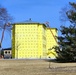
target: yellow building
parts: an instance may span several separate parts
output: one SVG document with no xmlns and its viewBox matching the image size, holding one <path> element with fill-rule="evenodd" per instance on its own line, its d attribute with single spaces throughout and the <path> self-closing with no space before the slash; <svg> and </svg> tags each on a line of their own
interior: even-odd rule
<svg viewBox="0 0 76 75">
<path fill-rule="evenodd" d="M 53 36 L 50 31 L 50 28 L 47 28 L 45 24 L 41 23 L 32 22 L 31 20 L 31 22 L 17 23 L 13 24 L 12 37 L 12 58 L 47 58 L 52 56 L 52 58 L 55 56 L 48 54 L 47 56 L 48 51 L 49 53 L 49 48 L 50 48 L 55 45 L 57 45 L 57 44 Z M 57 30 L 55 28 L 51 28 L 52 31 L 54 35 L 57 35 Z"/>
<path fill-rule="evenodd" d="M 54 49 L 51 48 L 58 45 L 57 40 L 56 36 L 57 38 L 58 34 L 57 36 L 57 29 L 55 28 L 47 28 L 46 31 L 46 33 L 47 45 L 46 44 L 47 54 L 48 56 L 47 57 L 51 58 L 55 58 L 57 55 Z M 51 49 L 53 50 L 50 50 Z"/>
</svg>

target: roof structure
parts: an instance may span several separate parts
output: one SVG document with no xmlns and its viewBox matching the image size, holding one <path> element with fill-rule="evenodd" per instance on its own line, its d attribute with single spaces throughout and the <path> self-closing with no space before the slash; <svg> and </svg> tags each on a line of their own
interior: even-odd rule
<svg viewBox="0 0 76 75">
<path fill-rule="evenodd" d="M 55 29 L 57 30 L 57 28 L 53 28 L 49 27 L 48 26 L 46 23 L 42 23 L 34 21 L 31 20 L 31 18 L 28 20 L 26 20 L 22 22 L 17 22 L 13 23 L 13 25 L 18 24 L 42 24 L 48 28 Z"/>
<path fill-rule="evenodd" d="M 30 19 L 28 20 L 26 20 L 22 22 L 17 22 L 13 23 L 13 25 L 16 24 L 42 24 L 46 26 L 46 24 L 44 23 L 37 22 L 33 21 Z"/>
<path fill-rule="evenodd" d="M 12 48 L 3 48 L 5 49 L 1 49 L 4 50 L 12 50 Z"/>
</svg>

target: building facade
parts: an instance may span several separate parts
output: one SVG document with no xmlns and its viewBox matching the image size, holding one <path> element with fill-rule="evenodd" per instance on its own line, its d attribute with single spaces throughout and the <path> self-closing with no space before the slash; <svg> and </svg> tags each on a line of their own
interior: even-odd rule
<svg viewBox="0 0 76 75">
<path fill-rule="evenodd" d="M 52 57 L 53 59 L 54 55 L 53 54 L 49 55 L 51 54 L 46 54 L 50 51 L 48 50 L 55 45 L 57 45 L 57 44 L 53 36 L 50 31 L 50 28 L 47 28 L 45 24 L 32 22 L 25 22 L 23 23 L 17 23 L 13 24 L 12 35 L 12 58 L 19 58 L 17 59 L 22 58 L 20 59 L 24 58 L 22 59 L 27 58 L 45 58 Z M 55 37 L 57 34 L 57 29 L 55 28 L 51 28 L 52 31 Z"/>
<path fill-rule="evenodd" d="M 56 37 L 58 36 L 57 33 L 57 29 L 55 28 L 46 28 L 46 37 L 47 41 L 46 39 L 47 43 L 46 48 L 47 49 L 47 53 L 48 57 L 53 59 L 56 58 L 57 55 L 54 49 L 52 49 L 52 47 L 57 46 L 58 46 L 57 39 Z M 50 50 L 51 49 L 53 50 Z"/>
</svg>

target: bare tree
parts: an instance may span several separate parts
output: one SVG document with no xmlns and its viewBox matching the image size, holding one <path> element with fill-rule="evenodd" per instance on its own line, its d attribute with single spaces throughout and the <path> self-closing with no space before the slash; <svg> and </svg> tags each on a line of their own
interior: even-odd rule
<svg viewBox="0 0 76 75">
<path fill-rule="evenodd" d="M 6 8 L 0 6 L 0 26 L 5 25 L 3 24 L 10 22 L 8 21 L 12 21 L 13 18 L 10 16 L 6 9 Z"/>
<path fill-rule="evenodd" d="M 18 38 L 19 36 L 20 35 L 16 33 L 15 36 L 15 40 L 16 38 L 15 42 L 14 46 L 15 44 L 14 48 L 15 46 L 16 55 L 17 60 L 18 59 L 19 53 L 20 47 L 21 49 L 21 44 Z"/>
<path fill-rule="evenodd" d="M 19 52 L 20 44 L 18 40 L 16 42 L 15 48 L 17 53 L 15 54 L 17 54 L 16 57 L 18 59 L 19 54 L 18 56 Z"/>
<path fill-rule="evenodd" d="M 11 27 L 9 22 L 12 22 L 13 18 L 10 16 L 6 9 L 6 8 L 0 6 L 0 29 L 2 29 L 2 35 L 0 41 L 0 50 L 2 46 L 1 47 L 4 36 L 4 33 L 7 28 L 8 31 L 10 30 L 11 31 L 10 27 Z M 8 30 L 8 27 L 10 29 Z"/>
</svg>

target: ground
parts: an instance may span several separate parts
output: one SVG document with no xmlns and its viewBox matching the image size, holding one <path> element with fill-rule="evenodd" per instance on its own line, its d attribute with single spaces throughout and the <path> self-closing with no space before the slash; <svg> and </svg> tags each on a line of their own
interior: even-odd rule
<svg viewBox="0 0 76 75">
<path fill-rule="evenodd" d="M 3 59 L 1 59 L 0 62 L 0 75 L 76 75 L 76 63 L 56 63 L 52 62 L 48 63 L 50 62 L 43 60 L 39 60 L 33 59 L 35 60 L 29 59 L 25 59 L 21 60 L 23 59 L 17 60 L 13 59 L 11 60 L 7 59 L 9 60 Z"/>
</svg>

